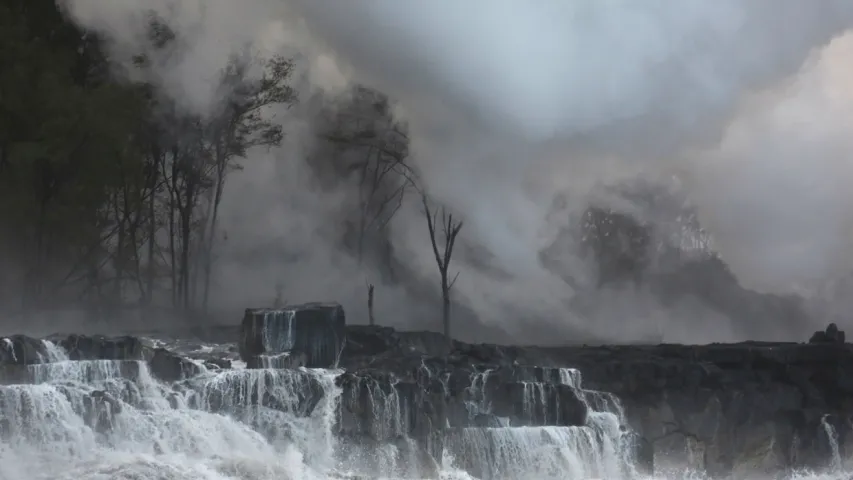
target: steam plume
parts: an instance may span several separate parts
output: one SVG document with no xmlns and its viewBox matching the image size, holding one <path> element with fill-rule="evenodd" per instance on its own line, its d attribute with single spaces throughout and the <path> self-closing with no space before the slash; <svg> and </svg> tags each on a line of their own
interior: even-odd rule
<svg viewBox="0 0 853 480">
<path fill-rule="evenodd" d="M 431 193 L 468 217 L 466 242 L 489 250 L 491 263 L 509 274 L 500 278 L 466 269 L 458 284 L 460 298 L 485 321 L 507 324 L 507 303 L 520 313 L 581 325 L 597 334 L 612 335 L 612 323 L 565 316 L 571 291 L 559 276 L 541 265 L 538 252 L 550 244 L 572 209 L 584 207 L 595 184 L 642 175 L 679 176 L 726 259 L 744 284 L 765 290 L 789 291 L 794 283 L 812 282 L 837 272 L 850 250 L 849 182 L 853 179 L 847 158 L 853 101 L 841 86 L 851 77 L 844 60 L 853 50 L 851 36 L 844 34 L 853 23 L 853 1 L 804 2 L 799 0 L 651 0 L 640 3 L 624 0 L 529 1 L 513 0 L 450 0 L 398 1 L 268 0 L 236 3 L 225 0 L 66 0 L 70 13 L 83 24 L 109 33 L 118 52 L 143 47 L 141 12 L 154 8 L 185 32 L 191 46 L 184 57 L 163 63 L 161 85 L 199 111 L 216 101 L 203 82 L 224 65 L 229 54 L 248 42 L 271 49 L 298 52 L 309 62 L 307 77 L 313 83 L 340 84 L 345 77 L 389 92 L 410 124 L 413 155 Z M 408 251 L 428 253 L 418 210 L 408 205 L 394 223 L 395 241 Z M 302 203 L 305 222 L 319 222 L 328 209 Z M 409 261 L 416 271 L 433 272 L 429 256 L 414 253 Z M 571 275 L 582 279 L 584 274 L 572 252 L 564 252 Z M 265 175 L 250 168 L 244 174 L 256 192 Z M 553 212 L 553 197 L 560 193 L 569 199 L 566 210 Z M 247 208 L 236 197 L 228 197 L 232 212 Z M 300 278 L 302 285 L 322 287 L 325 280 Z M 633 333 L 649 329 L 637 318 Z M 256 221 L 254 235 L 270 234 Z M 291 151 L 297 151 L 301 138 L 292 138 Z M 243 280 L 251 272 L 231 272 Z"/>
<path fill-rule="evenodd" d="M 448 1 L 414 2 L 375 1 L 348 5 L 323 1 L 295 1 L 311 29 L 366 79 L 397 95 L 422 123 L 437 122 L 434 104 L 445 105 L 491 134 L 489 140 L 462 141 L 463 151 L 430 152 L 421 162 L 436 189 L 476 217 L 541 218 L 548 199 L 523 215 L 500 215 L 508 206 L 500 201 L 518 195 L 525 175 L 550 165 L 540 146 L 530 147 L 530 141 L 560 143 L 558 172 L 569 176 L 581 161 L 599 161 L 612 156 L 643 170 L 673 169 L 692 179 L 688 183 L 726 253 L 745 279 L 764 288 L 780 287 L 776 281 L 812 280 L 827 272 L 847 246 L 848 217 L 840 207 L 847 197 L 843 184 L 849 173 L 837 147 L 826 144 L 820 153 L 802 151 L 803 146 L 840 140 L 818 120 L 819 111 L 803 111 L 832 105 L 816 97 L 826 88 L 828 63 L 840 63 L 840 56 L 816 58 L 793 86 L 779 87 L 774 100 L 741 105 L 746 97 L 797 74 L 806 60 L 853 23 L 853 4 L 844 0 L 806 4 L 797 0 L 644 2 L 640 4 L 619 0 L 528 3 L 510 0 L 459 4 Z M 529 250 L 519 236 L 493 222 L 483 234 L 500 258 L 519 258 L 513 247 Z M 776 118 L 778 101 L 811 119 Z M 527 149 L 497 147 L 506 134 L 517 136 L 512 145 L 527 144 Z M 734 146 L 738 128 L 759 128 Z M 791 204 L 780 197 L 782 191 L 800 191 Z M 461 135 L 476 139 L 478 135 L 470 130 Z M 496 205 L 494 212 L 483 211 L 484 205 Z M 491 152 L 476 143 L 489 143 Z M 453 160 L 435 161 L 439 155 Z M 738 116 L 726 131 L 733 114 Z"/>
</svg>

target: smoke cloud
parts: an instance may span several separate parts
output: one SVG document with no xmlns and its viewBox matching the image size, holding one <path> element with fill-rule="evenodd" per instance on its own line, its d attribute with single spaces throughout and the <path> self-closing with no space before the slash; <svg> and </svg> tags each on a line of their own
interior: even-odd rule
<svg viewBox="0 0 853 480">
<path fill-rule="evenodd" d="M 848 91 L 853 70 L 847 60 L 853 52 L 853 3 L 846 0 L 803 2 L 799 0 L 690 0 L 525 2 L 513 0 L 409 1 L 258 0 L 238 3 L 225 0 L 64 0 L 71 16 L 84 25 L 109 34 L 118 60 L 145 48 L 145 11 L 155 10 L 183 35 L 184 55 L 159 61 L 158 83 L 188 109 L 201 112 L 217 103 L 211 81 L 232 54 L 250 43 L 263 51 L 299 56 L 299 90 L 308 96 L 322 90 L 326 102 L 353 81 L 374 87 L 395 99 L 399 116 L 410 124 L 411 155 L 430 193 L 466 218 L 456 298 L 483 322 L 519 334 L 532 332 L 535 321 L 612 340 L 631 340 L 662 331 L 668 340 L 726 340 L 738 335 L 716 316 L 697 315 L 691 306 L 666 312 L 640 293 L 616 292 L 602 301 L 609 309 L 579 308 L 576 293 L 592 282 L 571 241 L 543 264 L 540 251 L 553 245 L 602 185 L 640 177 L 678 179 L 721 254 L 743 285 L 765 291 L 790 292 L 848 272 L 851 240 L 849 136 L 853 99 Z M 226 192 L 223 221 L 231 250 L 220 254 L 220 288 L 242 306 L 271 296 L 271 286 L 279 281 L 289 301 L 339 299 L 353 312 L 363 311 L 363 284 L 376 276 L 337 251 L 328 225 L 353 192 L 345 186 L 333 193 L 318 188 L 300 158 L 312 148 L 315 105 L 308 103 L 284 115 L 289 137 L 280 151 L 254 154 Z M 418 203 L 404 204 L 391 226 L 396 251 L 405 252 L 406 266 L 431 283 L 436 275 Z M 391 285 L 380 309 L 391 324 L 438 323 L 429 309 Z M 238 252 L 262 252 L 272 243 L 283 249 L 250 269 Z"/>
</svg>

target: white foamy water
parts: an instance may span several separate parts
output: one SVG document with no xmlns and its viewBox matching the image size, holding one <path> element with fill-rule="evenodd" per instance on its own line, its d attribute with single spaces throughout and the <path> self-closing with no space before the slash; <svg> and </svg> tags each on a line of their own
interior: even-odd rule
<svg viewBox="0 0 853 480">
<path fill-rule="evenodd" d="M 593 410 L 585 427 L 511 426 L 507 418 L 499 426 L 450 428 L 439 464 L 431 464 L 413 439 L 407 436 L 411 414 L 400 392 L 369 381 L 364 386 L 369 398 L 366 404 L 377 421 L 369 426 L 370 436 L 381 441 L 348 443 L 335 434 L 341 406 L 347 401 L 335 381 L 341 371 L 316 369 L 280 370 L 251 368 L 207 373 L 169 385 L 156 381 L 145 362 L 100 360 L 71 361 L 58 345 L 48 344 L 48 363 L 23 367 L 30 383 L 0 386 L 0 480 L 258 480 L 370 478 L 399 479 L 438 478 L 449 480 L 610 479 L 640 478 L 632 471 L 619 426 L 625 423 L 618 399 L 606 393 L 584 392 L 583 399 Z M 485 389 L 493 372 L 475 373 L 466 392 L 469 415 L 487 415 L 493 408 Z M 581 388 L 581 373 L 575 370 L 559 369 L 544 375 L 568 388 Z M 545 395 L 541 382 L 523 381 L 523 396 L 532 404 Z M 837 473 L 795 477 L 802 479 L 839 480 L 845 477 L 836 445 Z M 686 478 L 682 472 L 668 478 Z"/>
</svg>

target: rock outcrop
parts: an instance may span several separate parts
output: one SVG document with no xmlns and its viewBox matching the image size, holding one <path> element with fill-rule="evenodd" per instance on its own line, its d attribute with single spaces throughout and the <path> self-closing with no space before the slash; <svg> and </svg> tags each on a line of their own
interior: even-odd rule
<svg viewBox="0 0 853 480">
<path fill-rule="evenodd" d="M 853 445 L 853 346 L 843 343 L 844 335 L 832 324 L 817 341 L 802 344 L 749 342 L 739 344 L 627 346 L 523 347 L 454 343 L 450 351 L 440 335 L 428 332 L 398 332 L 386 327 L 345 326 L 341 307 L 314 304 L 296 309 L 248 311 L 235 346 L 201 347 L 190 341 L 175 341 L 176 347 L 135 337 L 52 336 L 49 341 L 21 336 L 0 337 L 0 385 L 51 383 L 55 391 L 0 387 L 0 407 L 8 419 L 0 424 L 0 435 L 9 438 L 39 438 L 33 422 L 8 422 L 17 413 L 31 416 L 29 395 L 65 395 L 85 425 L 105 436 L 117 428 L 119 416 L 165 408 L 190 409 L 223 414 L 246 423 L 269 438 L 299 438 L 293 430 L 310 418 L 321 419 L 338 441 L 340 454 L 358 464 L 368 477 L 388 467 L 388 458 L 374 455 L 382 445 L 392 445 L 402 474 L 417 478 L 434 476 L 445 453 L 450 453 L 460 467 L 480 478 L 513 478 L 540 466 L 589 462 L 589 474 L 615 479 L 630 468 L 647 473 L 671 463 L 688 464 L 713 476 L 742 478 L 757 472 L 772 474 L 789 468 L 821 468 Z M 237 348 L 251 369 L 235 369 Z M 338 367 L 330 370 L 304 368 L 318 365 Z"/>
<path fill-rule="evenodd" d="M 815 344 L 747 342 L 737 344 L 574 347 L 540 348 L 458 344 L 448 357 L 441 357 L 442 365 L 461 376 L 469 369 L 489 370 L 485 384 L 501 385 L 494 395 L 516 405 L 519 399 L 512 394 L 516 381 L 554 381 L 550 377 L 562 371 L 577 371 L 586 389 L 613 394 L 613 402 L 618 399 L 635 439 L 635 454 L 648 458 L 650 449 L 664 462 L 687 463 L 710 474 L 723 476 L 745 471 L 770 473 L 792 468 L 820 468 L 826 466 L 833 454 L 827 431 L 833 431 L 842 450 L 853 447 L 853 346 L 837 341 L 845 336 L 833 324 L 823 333 L 834 341 Z M 381 327 L 348 327 L 356 341 L 348 345 L 341 364 L 357 371 L 366 367 L 403 376 L 412 366 L 403 361 L 411 350 L 401 334 Z M 451 372 L 445 385 L 453 392 L 455 375 Z M 491 424 L 491 419 L 480 415 L 470 421 Z M 550 386 L 538 391 L 544 393 L 561 388 Z M 570 397 L 560 397 L 559 404 L 571 403 Z M 531 420 L 516 416 L 514 421 L 521 423 Z"/>
<path fill-rule="evenodd" d="M 247 309 L 241 325 L 240 354 L 244 361 L 253 365 L 263 365 L 268 364 L 261 357 L 278 356 L 285 353 L 302 353 L 305 358 L 304 366 L 311 368 L 330 368 L 336 364 L 345 340 L 345 315 L 342 307 L 338 304 L 309 303 L 309 304 L 288 306 L 278 309 Z"/>
</svg>

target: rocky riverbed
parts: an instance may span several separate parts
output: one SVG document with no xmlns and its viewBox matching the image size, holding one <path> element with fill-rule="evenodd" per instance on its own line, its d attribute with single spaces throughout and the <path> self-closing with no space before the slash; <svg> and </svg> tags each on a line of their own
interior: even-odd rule
<svg viewBox="0 0 853 480">
<path fill-rule="evenodd" d="M 129 434 L 121 417 L 132 414 L 144 419 L 174 411 L 203 411 L 238 420 L 273 443 L 326 444 L 331 459 L 322 468 L 363 477 L 434 478 L 450 464 L 480 479 L 592 477 L 625 478 L 676 468 L 689 468 L 717 476 L 739 477 L 802 468 L 831 469 L 850 447 L 853 406 L 853 350 L 833 326 L 803 344 L 754 342 L 706 345 L 525 347 L 448 343 L 442 335 L 428 332 L 398 332 L 389 328 L 346 325 L 343 309 L 335 304 L 310 304 L 277 309 L 247 310 L 241 325 L 118 337 L 55 335 L 42 340 L 13 334 L 0 338 L 0 401 L 0 434 L 5 439 L 44 442 L 44 429 L 37 424 L 54 421 L 58 411 L 48 411 L 46 391 L 21 388 L 26 385 L 50 385 L 61 396 L 52 405 L 67 397 L 69 411 L 95 434 L 96 441 L 112 445 Z M 153 440 L 141 443 L 155 454 L 190 447 Z"/>
</svg>

